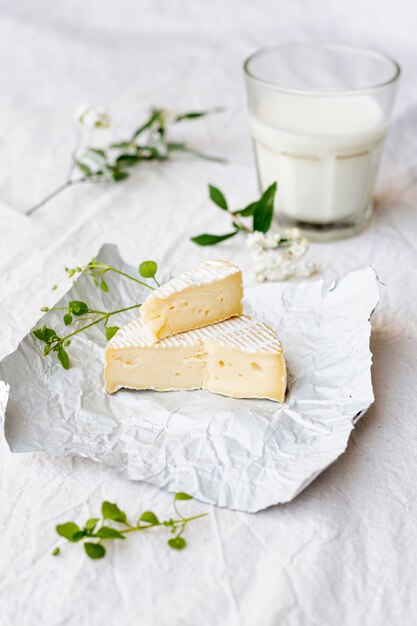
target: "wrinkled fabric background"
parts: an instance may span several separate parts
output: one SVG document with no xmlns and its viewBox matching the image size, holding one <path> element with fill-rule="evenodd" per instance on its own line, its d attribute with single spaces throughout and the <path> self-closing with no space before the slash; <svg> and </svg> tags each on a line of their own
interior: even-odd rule
<svg viewBox="0 0 417 626">
<path fill-rule="evenodd" d="M 209 511 L 210 517 L 188 529 L 189 548 L 180 554 L 167 548 L 162 530 L 112 546 L 103 562 L 88 562 L 79 546 L 69 546 L 57 560 L 49 555 L 55 544 L 54 524 L 70 519 L 81 522 L 98 511 L 102 499 L 116 501 L 134 517 L 145 508 L 170 516 L 171 495 L 148 485 L 126 481 L 113 471 L 88 460 L 46 457 L 42 454 L 12 455 L 3 439 L 0 445 L 0 624 L 53 625 L 144 624 L 293 626 L 414 624 L 417 619 L 414 566 L 417 558 L 415 465 L 416 459 L 416 255 L 417 148 L 415 6 L 411 1 L 364 0 L 358 6 L 345 2 L 263 0 L 259 2 L 160 0 L 129 2 L 63 0 L 58 3 L 2 0 L 0 27 L 0 144 L 2 163 L 0 178 L 0 357 L 10 353 L 38 318 L 40 307 L 55 302 L 49 286 L 61 276 L 63 266 L 85 262 L 106 240 L 119 244 L 127 261 L 136 263 L 139 256 L 152 257 L 175 272 L 206 258 L 227 257 L 249 271 L 249 257 L 241 239 L 214 249 L 197 249 L 187 237 L 210 229 L 222 232 L 227 219 L 207 201 L 206 182 L 218 185 L 237 206 L 251 200 L 257 192 L 245 107 L 241 62 L 253 49 L 280 41 L 347 41 L 383 48 L 401 63 L 403 75 L 378 186 L 377 207 L 371 227 L 359 238 L 312 248 L 312 255 L 323 265 L 326 280 L 371 263 L 383 284 L 381 302 L 373 318 L 373 380 L 376 402 L 352 434 L 347 452 L 292 503 L 254 514 L 235 513 L 194 502 L 184 504 L 189 512 Z M 152 104 L 184 109 L 223 105 L 226 113 L 182 128 L 178 136 L 230 159 L 226 166 L 183 158 L 169 164 L 143 166 L 129 181 L 114 187 L 87 187 L 71 190 L 29 220 L 21 213 L 59 183 L 65 174 L 74 138 L 72 111 L 81 102 L 104 104 L 115 119 L 114 137 L 118 138 L 138 123 Z"/>
</svg>

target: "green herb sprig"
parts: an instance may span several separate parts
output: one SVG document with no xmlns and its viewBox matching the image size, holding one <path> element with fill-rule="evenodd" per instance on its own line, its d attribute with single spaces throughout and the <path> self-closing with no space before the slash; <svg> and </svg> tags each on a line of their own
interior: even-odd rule
<svg viewBox="0 0 417 626">
<path fill-rule="evenodd" d="M 149 289 L 154 289 L 153 286 L 119 269 L 104 263 L 100 262 L 96 259 L 92 259 L 86 266 L 79 266 L 72 268 L 64 268 L 68 278 L 73 278 L 80 274 L 84 274 L 92 278 L 95 285 L 100 288 L 105 292 L 109 291 L 108 286 L 105 280 L 105 275 L 112 272 L 129 279 Z M 159 286 L 158 280 L 156 279 L 157 265 L 154 261 L 149 260 L 141 263 L 138 268 L 140 276 L 144 278 L 152 278 L 156 285 Z M 53 285 L 52 289 L 56 289 L 58 285 Z"/>
<path fill-rule="evenodd" d="M 217 162 L 226 162 L 222 158 L 206 154 L 184 143 L 173 142 L 169 138 L 169 134 L 172 128 L 180 123 L 205 117 L 212 113 L 222 111 L 218 108 L 205 111 L 196 111 L 174 114 L 165 109 L 159 108 L 152 110 L 147 120 L 143 123 L 127 138 L 110 144 L 103 148 L 89 145 L 83 148 L 83 133 L 78 134 L 76 144 L 72 153 L 70 167 L 66 178 L 63 183 L 27 211 L 27 215 L 31 215 L 55 197 L 70 187 L 84 183 L 121 182 L 129 177 L 131 168 L 144 162 L 155 161 L 162 162 L 167 160 L 175 153 L 187 153 L 197 157 Z M 95 121 L 89 125 L 96 129 L 109 127 L 110 121 L 107 115 L 91 108 L 78 117 L 78 121 L 83 127 L 91 114 L 96 115 Z"/>
<path fill-rule="evenodd" d="M 261 195 L 259 199 L 240 209 L 232 211 L 229 207 L 228 203 L 223 193 L 217 188 L 209 184 L 209 195 L 212 202 L 231 216 L 232 222 L 233 230 L 225 234 L 220 235 L 205 233 L 191 238 L 191 240 L 198 245 L 203 246 L 214 245 L 231 238 L 235 236 L 240 232 L 251 233 L 255 231 L 266 233 L 270 229 L 272 222 L 275 196 L 278 184 L 274 183 Z M 240 218 L 252 217 L 252 227 Z"/>
<path fill-rule="evenodd" d="M 124 540 L 128 534 L 145 531 L 155 528 L 164 527 L 168 529 L 173 536 L 166 541 L 169 547 L 176 550 L 181 550 L 188 546 L 183 534 L 189 522 L 201 519 L 209 514 L 205 513 L 188 517 L 184 517 L 177 508 L 177 501 L 192 500 L 191 496 L 183 492 L 179 492 L 174 495 L 173 505 L 177 519 L 171 518 L 161 521 L 153 511 L 146 511 L 142 513 L 135 524 L 130 523 L 125 512 L 120 509 L 115 503 L 104 501 L 101 507 L 101 517 L 91 518 L 81 527 L 74 522 L 67 522 L 56 526 L 56 533 L 71 543 L 82 542 L 87 556 L 94 560 L 103 558 L 106 554 L 106 549 L 103 542 L 117 539 Z M 61 548 L 56 546 L 51 555 L 56 556 L 60 554 Z M 107 524 L 110 520 L 112 525 Z"/>
<path fill-rule="evenodd" d="M 42 354 L 46 356 L 52 353 L 56 355 L 60 363 L 64 369 L 70 369 L 70 361 L 67 349 L 74 337 L 97 324 L 104 323 L 106 339 L 109 341 L 119 329 L 117 325 L 108 326 L 110 318 L 123 312 L 139 308 L 142 303 L 137 303 L 111 311 L 104 311 L 90 307 L 85 301 L 72 300 L 64 307 L 42 307 L 41 312 L 48 312 L 52 310 L 63 311 L 63 324 L 68 326 L 75 322 L 88 322 L 88 323 L 62 336 L 53 329 L 44 325 L 32 331 L 34 337 L 45 344 Z M 104 276 L 109 272 L 113 272 L 154 291 L 154 286 L 114 267 L 94 259 L 83 267 L 65 268 L 66 274 L 70 279 L 80 274 L 84 274 L 92 278 L 94 284 L 104 292 L 108 292 L 109 288 Z M 141 263 L 138 268 L 139 275 L 143 278 L 153 280 L 156 286 L 160 286 L 156 276 L 158 267 L 155 261 L 149 260 Z M 51 288 L 56 289 L 57 284 Z"/>
</svg>

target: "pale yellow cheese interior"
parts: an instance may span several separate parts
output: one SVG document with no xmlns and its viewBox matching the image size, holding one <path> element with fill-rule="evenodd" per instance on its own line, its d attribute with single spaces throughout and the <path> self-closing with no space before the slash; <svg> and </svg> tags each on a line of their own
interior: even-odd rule
<svg viewBox="0 0 417 626">
<path fill-rule="evenodd" d="M 155 342 L 167 337 L 222 321 L 234 316 L 240 316 L 242 312 L 243 289 L 241 272 L 233 265 L 223 262 L 211 262 L 199 267 L 204 267 L 200 284 L 198 280 L 198 267 L 195 271 L 196 276 L 189 280 L 180 277 L 158 289 L 147 298 L 141 308 L 141 316 L 146 324 L 151 338 Z"/>
<path fill-rule="evenodd" d="M 119 350 L 113 349 L 109 346 L 106 351 L 105 378 L 107 392 L 112 393 L 123 387 L 140 390 L 146 389 L 162 391 L 171 390 L 185 390 L 202 389 L 205 374 L 205 363 L 199 346 L 171 346 L 159 351 L 155 347 L 127 348 Z"/>
<path fill-rule="evenodd" d="M 206 347 L 206 368 L 207 376 L 203 387 L 214 393 L 239 398 L 267 398 L 281 402 L 285 400 L 286 382 L 286 367 L 282 350 L 274 354 L 258 352 L 246 353 L 236 349 L 208 343 Z"/>
<path fill-rule="evenodd" d="M 107 346 L 105 357 L 105 382 L 107 391 L 112 393 L 123 387 L 133 389 L 150 389 L 159 391 L 204 389 L 233 398 L 267 398 L 280 402 L 284 401 L 287 381 L 284 355 L 277 336 L 272 329 L 265 324 L 247 316 L 242 316 L 204 328 L 170 337 L 152 345 L 142 320 L 135 320 L 121 329 Z"/>
</svg>

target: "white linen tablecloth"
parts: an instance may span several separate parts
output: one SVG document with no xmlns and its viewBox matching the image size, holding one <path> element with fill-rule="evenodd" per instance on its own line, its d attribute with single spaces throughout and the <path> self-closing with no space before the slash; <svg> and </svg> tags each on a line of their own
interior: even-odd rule
<svg viewBox="0 0 417 626">
<path fill-rule="evenodd" d="M 104 242 L 115 242 L 131 263 L 151 257 L 175 273 L 208 258 L 224 257 L 241 265 L 249 282 L 250 262 L 242 238 L 215 248 L 198 249 L 188 237 L 209 230 L 221 232 L 228 221 L 207 199 L 207 182 L 220 186 L 236 206 L 251 200 L 258 192 L 246 116 L 242 60 L 257 47 L 284 41 L 345 41 L 382 48 L 398 60 L 404 71 L 379 182 L 376 213 L 368 230 L 356 239 L 311 248 L 327 279 L 371 263 L 382 281 L 382 301 L 373 319 L 373 379 L 376 403 L 355 429 L 345 454 L 292 503 L 252 515 L 217 509 L 197 502 L 185 503 L 187 510 L 211 514 L 187 529 L 188 548 L 181 553 L 168 549 L 164 532 L 153 531 L 109 547 L 105 561 L 89 561 L 79 545 L 68 546 L 57 559 L 49 556 L 56 543 L 55 524 L 71 519 L 80 522 L 97 513 L 102 500 L 116 501 L 133 516 L 145 509 L 171 515 L 171 496 L 145 484 L 128 482 L 106 468 L 84 459 L 48 458 L 42 454 L 12 455 L 2 437 L 0 444 L 0 624 L 5 626 L 122 624 L 256 626 L 411 625 L 417 623 L 416 564 L 417 553 L 415 469 L 416 465 L 417 273 L 417 126 L 415 75 L 417 7 L 412 1 L 363 0 L 359 5 L 328 0 L 264 1 L 109 0 L 3 1 L 0 24 L 0 145 L 2 161 L 0 180 L 0 358 L 9 353 L 38 318 L 40 306 L 52 305 L 57 295 L 48 288 L 61 276 L 63 267 L 87 261 Z M 117 139 L 141 121 L 151 105 L 187 110 L 222 105 L 226 112 L 178 129 L 178 137 L 185 137 L 197 147 L 228 158 L 227 166 L 180 156 L 171 163 L 142 165 L 131 179 L 117 186 L 88 186 L 70 190 L 29 219 L 22 213 L 60 182 L 66 171 L 74 137 L 72 110 L 80 103 L 102 104 L 114 118 L 113 136 Z"/>
</svg>

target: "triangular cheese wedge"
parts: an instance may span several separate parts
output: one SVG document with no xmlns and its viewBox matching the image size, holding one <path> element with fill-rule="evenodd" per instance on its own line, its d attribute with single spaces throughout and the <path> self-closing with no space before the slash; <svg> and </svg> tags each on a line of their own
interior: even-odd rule
<svg viewBox="0 0 417 626">
<path fill-rule="evenodd" d="M 243 297 L 242 274 L 238 267 L 224 261 L 207 261 L 196 268 L 182 274 L 156 289 L 147 298 L 142 305 L 140 314 L 148 329 L 150 338 L 155 342 L 167 337 L 222 321 L 234 316 L 242 315 L 242 301 Z"/>
<path fill-rule="evenodd" d="M 267 324 L 245 315 L 202 328 L 179 334 L 153 344 L 143 320 L 137 319 L 122 327 L 107 345 L 105 355 L 105 381 L 107 392 L 112 393 L 121 388 L 159 390 L 157 391 L 206 389 L 212 392 L 236 398 L 267 398 L 280 402 L 284 401 L 287 381 L 285 361 L 281 345 L 277 335 Z"/>
</svg>

